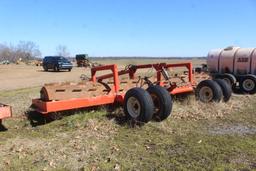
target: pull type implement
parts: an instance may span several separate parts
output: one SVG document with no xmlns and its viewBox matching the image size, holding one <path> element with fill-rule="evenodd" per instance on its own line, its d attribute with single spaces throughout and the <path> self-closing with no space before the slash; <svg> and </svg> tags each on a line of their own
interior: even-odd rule
<svg viewBox="0 0 256 171">
<path fill-rule="evenodd" d="M 170 95 L 189 93 L 193 92 L 195 87 L 195 82 L 193 78 L 192 67 L 192 63 L 186 63 L 172 64 L 160 63 L 158 64 L 134 65 L 128 65 L 124 70 L 119 70 L 115 64 L 91 68 L 91 78 L 87 81 L 83 81 L 79 83 L 58 83 L 48 84 L 43 87 L 40 92 L 40 99 L 32 99 L 32 105 L 37 112 L 44 114 L 75 109 L 118 103 L 123 105 L 125 114 L 138 121 L 147 122 L 151 120 L 154 115 L 161 120 L 165 119 L 170 115 L 172 108 L 172 99 Z M 135 75 L 142 69 L 152 70 L 153 75 L 143 77 Z M 96 73 L 101 74 L 103 70 L 105 74 L 96 76 Z M 173 70 L 178 73 L 173 74 Z"/>
</svg>

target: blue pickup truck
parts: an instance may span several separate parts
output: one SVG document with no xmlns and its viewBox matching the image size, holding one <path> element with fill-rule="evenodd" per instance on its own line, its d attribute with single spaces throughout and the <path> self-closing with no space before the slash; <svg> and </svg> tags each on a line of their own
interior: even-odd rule
<svg viewBox="0 0 256 171">
<path fill-rule="evenodd" d="M 65 57 L 59 56 L 46 56 L 45 58 L 44 56 L 43 63 L 43 68 L 45 71 L 49 71 L 47 70 L 51 69 L 55 71 L 66 70 L 71 71 L 71 70 L 73 66 L 71 62 L 67 59 Z"/>
</svg>

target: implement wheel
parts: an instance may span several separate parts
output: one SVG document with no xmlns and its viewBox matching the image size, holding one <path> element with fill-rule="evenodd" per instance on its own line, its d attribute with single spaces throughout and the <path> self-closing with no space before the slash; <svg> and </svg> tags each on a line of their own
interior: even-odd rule
<svg viewBox="0 0 256 171">
<path fill-rule="evenodd" d="M 158 85 L 154 86 L 149 86 L 149 88 L 147 90 L 151 96 L 153 100 L 154 106 L 154 117 L 157 121 L 161 121 L 165 119 L 171 114 L 172 108 L 172 99 L 168 91 L 164 88 Z"/>
<path fill-rule="evenodd" d="M 213 102 L 220 102 L 222 98 L 222 92 L 221 88 L 217 83 L 212 80 L 204 80 L 199 83 L 196 89 L 196 95 L 197 99 L 201 101 L 202 102 L 206 103 Z"/>
<path fill-rule="evenodd" d="M 240 89 L 244 92 L 250 94 L 255 94 L 256 92 L 256 80 L 255 76 L 247 75 L 249 76 L 246 76 L 240 80 L 239 85 L 240 85 Z"/>
<path fill-rule="evenodd" d="M 149 93 L 143 89 L 141 88 L 133 88 L 129 90 L 128 90 L 126 94 L 125 93 L 124 104 L 124 111 L 126 115 L 127 116 L 137 121 L 146 123 L 150 121 L 152 118 L 154 110 L 154 104 L 152 99 Z"/>
<path fill-rule="evenodd" d="M 232 94 L 232 89 L 228 82 L 226 80 L 222 79 L 216 79 L 213 81 L 217 82 L 217 84 L 221 87 L 223 95 L 223 100 L 224 102 L 228 102 Z"/>
</svg>

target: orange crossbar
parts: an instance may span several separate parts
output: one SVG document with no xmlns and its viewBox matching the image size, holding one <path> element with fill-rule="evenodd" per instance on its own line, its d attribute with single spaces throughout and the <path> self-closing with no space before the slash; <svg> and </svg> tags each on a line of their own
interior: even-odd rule
<svg viewBox="0 0 256 171">
<path fill-rule="evenodd" d="M 36 111 L 41 112 L 39 113 L 46 114 L 52 112 L 63 111 L 67 110 L 83 108 L 88 107 L 98 106 L 102 105 L 111 104 L 115 102 L 116 101 L 122 101 L 123 97 L 123 95 L 118 95 L 112 94 L 110 95 L 106 95 L 88 98 L 77 98 L 66 100 L 56 101 L 52 101 L 46 102 L 39 99 L 34 99 L 33 98 L 32 103 L 34 106 Z"/>
</svg>

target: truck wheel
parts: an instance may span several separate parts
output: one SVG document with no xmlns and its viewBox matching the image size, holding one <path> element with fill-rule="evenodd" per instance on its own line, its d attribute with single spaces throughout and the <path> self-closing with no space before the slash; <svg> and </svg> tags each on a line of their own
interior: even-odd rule
<svg viewBox="0 0 256 171">
<path fill-rule="evenodd" d="M 217 82 L 217 83 L 221 88 L 223 96 L 223 100 L 224 102 L 228 102 L 232 94 L 232 89 L 230 85 L 223 79 L 216 79 L 213 81 Z"/>
<path fill-rule="evenodd" d="M 124 100 L 124 111 L 126 115 L 128 117 L 138 121 L 146 123 L 150 121 L 152 118 L 154 111 L 154 104 L 152 99 L 149 93 L 143 89 L 141 88 L 132 88 L 126 92 Z"/>
<path fill-rule="evenodd" d="M 220 102 L 222 98 L 222 92 L 221 88 L 217 83 L 212 80 L 202 80 L 198 85 L 196 89 L 196 95 L 197 99 L 201 101 L 202 102 L 206 103 L 211 102 Z"/>
<path fill-rule="evenodd" d="M 246 76 L 242 78 L 239 83 L 240 88 L 243 92 L 251 94 L 255 94 L 256 92 L 256 78 L 253 76 Z"/>
<path fill-rule="evenodd" d="M 158 85 L 154 86 L 149 86 L 149 88 L 147 90 L 151 96 L 152 100 L 153 98 L 154 108 L 154 116 L 157 121 L 161 121 L 165 119 L 171 114 L 172 108 L 172 99 L 168 91 L 164 88 Z"/>
<path fill-rule="evenodd" d="M 59 71 L 59 70 L 58 66 L 54 66 L 54 70 L 55 72 Z"/>
</svg>

